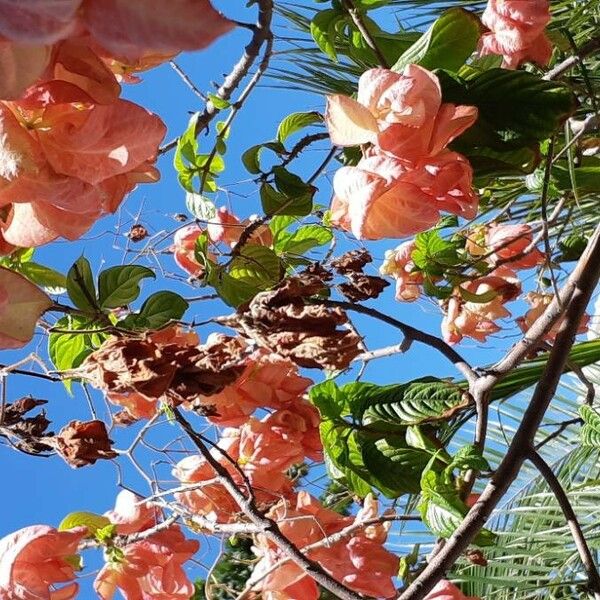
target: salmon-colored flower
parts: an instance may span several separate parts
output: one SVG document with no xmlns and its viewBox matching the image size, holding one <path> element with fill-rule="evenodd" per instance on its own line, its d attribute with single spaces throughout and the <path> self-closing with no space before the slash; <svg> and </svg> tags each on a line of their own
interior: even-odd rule
<svg viewBox="0 0 600 600">
<path fill-rule="evenodd" d="M 402 74 L 380 68 L 368 70 L 359 79 L 357 99 L 336 95 L 329 97 L 325 120 L 333 143 L 342 146 L 352 146 L 371 142 L 398 158 L 414 161 L 439 153 L 454 139 L 474 123 L 477 117 L 477 108 L 470 106 L 457 106 L 447 103 L 442 103 L 441 90 L 437 76 L 425 69 L 416 65 L 408 65 Z"/>
<path fill-rule="evenodd" d="M 45 110 L 36 133 L 45 155 L 53 169 L 58 173 L 76 178 L 94 186 L 111 177 L 129 172 L 156 155 L 157 148 L 166 133 L 166 127 L 159 118 L 143 108 L 129 101 L 117 100 L 108 105 L 92 105 L 84 110 L 71 104 L 50 106 Z"/>
<path fill-rule="evenodd" d="M 395 592 L 393 578 L 397 574 L 399 558 L 383 547 L 386 531 L 382 528 L 376 531 L 367 528 L 357 530 L 345 539 L 308 552 L 308 556 L 317 562 L 336 579 L 353 590 L 368 596 L 381 597 L 392 597 Z M 367 509 L 355 518 L 345 517 L 325 508 L 315 499 L 306 492 L 299 492 L 295 504 L 283 500 L 269 512 L 269 516 L 277 522 L 283 534 L 300 548 L 316 542 L 341 530 L 355 522 L 377 515 L 377 502 L 372 498 L 366 499 Z M 255 589 L 260 590 L 264 597 L 273 600 L 277 598 L 289 598 L 307 600 L 317 600 L 318 591 L 314 582 L 301 568 L 290 562 L 272 570 L 272 566 L 282 558 L 281 551 L 260 533 L 254 550 L 261 558 L 250 579 L 257 580 Z M 268 571 L 267 575 L 259 580 Z"/>
<path fill-rule="evenodd" d="M 421 272 L 415 271 L 415 267 L 412 257 L 412 253 L 415 248 L 415 242 L 411 240 L 398 245 L 394 250 L 387 250 L 385 253 L 385 258 L 380 269 L 381 274 L 393 277 L 396 281 L 396 299 L 400 301 L 412 302 L 416 300 L 420 297 L 424 278 Z"/>
<path fill-rule="evenodd" d="M 480 55 L 494 54 L 503 56 L 503 68 L 515 68 L 525 61 L 531 61 L 543 66 L 548 64 L 552 54 L 552 45 L 544 30 L 550 19 L 549 0 L 489 0 L 482 17 L 483 22 L 491 31 L 483 35 L 480 42 Z"/>
<path fill-rule="evenodd" d="M 217 394 L 200 398 L 199 403 L 212 409 L 206 414 L 209 420 L 219 425 L 236 426 L 244 424 L 250 415 L 259 407 L 284 408 L 302 395 L 313 382 L 308 378 L 300 376 L 296 365 L 290 360 L 260 348 L 246 358 L 246 366 L 241 376 L 233 383 Z"/>
<path fill-rule="evenodd" d="M 472 171 L 468 161 L 458 154 L 451 152 L 444 153 L 413 166 L 392 157 L 378 154 L 362 159 L 356 167 L 343 167 L 335 173 L 333 184 L 335 194 L 331 208 L 331 221 L 335 225 L 352 232 L 359 239 L 377 239 L 402 237 L 427 230 L 438 221 L 442 210 L 470 218 L 476 215 L 478 199 L 471 187 Z"/>
<path fill-rule="evenodd" d="M 425 598 L 425 600 L 482 600 L 478 597 L 470 596 L 465 596 L 459 588 L 448 580 L 440 580 Z"/>
<path fill-rule="evenodd" d="M 35 83 L 42 76 L 50 62 L 52 51 L 51 47 L 46 45 L 35 45 L 23 44 L 5 40 L 0 37 L 0 99 L 7 100 L 14 100 L 20 98 L 27 88 Z"/>
<path fill-rule="evenodd" d="M 128 535 L 143 531 L 156 525 L 157 521 L 158 511 L 148 503 L 144 502 L 142 498 L 128 490 L 122 490 L 117 496 L 114 509 L 105 513 L 104 516 L 108 518 L 112 524 L 116 525 L 118 535 Z"/>
<path fill-rule="evenodd" d="M 238 461 L 254 487 L 275 491 L 283 488 L 287 479 L 285 473 L 292 465 L 302 463 L 306 457 L 317 461 L 322 459 L 322 447 L 318 429 L 320 421 L 316 407 L 301 399 L 291 403 L 284 409 L 278 410 L 260 421 L 253 417 L 240 428 L 239 457 Z"/>
<path fill-rule="evenodd" d="M 488 336 L 497 332 L 501 329 L 495 322 L 496 319 L 508 317 L 512 314 L 504 307 L 505 303 L 517 297 L 520 292 L 520 283 L 515 273 L 506 267 L 500 267 L 488 275 L 461 284 L 464 294 L 457 290 L 448 300 L 442 303 L 444 307 L 445 315 L 441 326 L 444 340 L 452 345 L 458 343 L 465 337 L 470 337 L 481 342 L 485 342 Z M 465 299 L 464 295 L 480 296 L 483 301 Z M 485 299 L 489 294 L 492 299 Z"/>
<path fill-rule="evenodd" d="M 32 339 L 36 323 L 42 314 L 52 306 L 52 301 L 45 293 L 23 276 L 4 267 L 0 267 L 0 349 L 21 348 Z"/>
<path fill-rule="evenodd" d="M 24 44 L 52 44 L 73 34 L 76 27 L 76 14 L 83 0 L 20 0 L 16 2 L 12 0 L 0 0 L 0 36 Z"/>
<path fill-rule="evenodd" d="M 157 3 L 152 0 L 138 0 L 134 2 L 127 0 L 84 0 L 83 21 L 96 42 L 104 48 L 113 56 L 122 60 L 133 61 L 138 60 L 150 51 L 165 54 L 175 54 L 185 50 L 197 50 L 207 47 L 217 38 L 232 29 L 236 25 L 215 10 L 209 0 L 173 0 L 168 3 Z"/>
<path fill-rule="evenodd" d="M 75 574 L 71 559 L 77 552 L 78 543 L 87 535 L 87 527 L 78 527 L 63 532 L 44 525 L 35 525 L 27 527 L 8 535 L 0 540 L 0 597 L 7 600 L 37 600 L 42 598 L 49 600 L 70 600 L 76 597 L 78 590 L 78 584 L 74 582 Z M 55 585 L 68 584 L 60 588 Z"/>
<path fill-rule="evenodd" d="M 249 226 L 258 216 L 254 215 L 243 221 L 241 221 L 225 207 L 220 207 L 215 216 L 211 218 L 207 226 L 207 233 L 211 242 L 216 243 L 222 242 L 227 244 L 232 247 L 237 244 L 245 228 Z M 260 225 L 252 234 L 246 243 L 259 245 L 270 246 L 273 242 L 271 230 L 267 225 Z"/>
<path fill-rule="evenodd" d="M 549 294 L 534 292 L 530 292 L 524 297 L 531 307 L 524 316 L 517 318 L 516 321 L 521 330 L 526 333 L 529 329 L 545 311 L 554 298 L 554 294 Z M 564 320 L 563 315 L 546 334 L 543 339 L 550 342 L 554 341 Z M 590 316 L 584 313 L 576 333 L 581 334 L 587 332 L 590 320 Z"/>
<path fill-rule="evenodd" d="M 531 227 L 527 224 L 512 224 L 510 225 L 493 225 L 486 231 L 485 242 L 487 247 L 492 254 L 490 258 L 492 262 L 500 262 L 505 263 L 512 269 L 525 269 L 532 268 L 544 262 L 545 256 L 540 250 L 534 247 L 526 253 L 525 252 L 532 243 L 532 232 Z"/>
<path fill-rule="evenodd" d="M 124 548 L 122 557 L 116 557 L 105 564 L 96 577 L 94 584 L 94 588 L 101 600 L 112 600 L 118 587 L 127 600 L 188 600 L 194 594 L 194 587 L 182 567 L 199 550 L 199 541 L 186 539 L 178 526 L 174 525 L 167 529 L 160 531 L 141 541 L 130 544 Z"/>
<path fill-rule="evenodd" d="M 173 257 L 177 265 L 193 277 L 203 277 L 205 270 L 204 266 L 199 263 L 195 255 L 196 241 L 203 231 L 199 226 L 192 224 L 179 229 L 175 234 L 173 241 Z"/>
</svg>

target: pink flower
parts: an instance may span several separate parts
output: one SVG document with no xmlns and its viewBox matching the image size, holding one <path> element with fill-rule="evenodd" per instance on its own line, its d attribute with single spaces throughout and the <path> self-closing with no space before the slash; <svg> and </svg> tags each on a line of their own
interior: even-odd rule
<svg viewBox="0 0 600 600">
<path fill-rule="evenodd" d="M 45 293 L 23 276 L 4 267 L 0 267 L 0 349 L 20 348 L 25 345 L 32 339 L 36 324 L 41 315 L 52 306 L 52 301 Z"/>
<path fill-rule="evenodd" d="M 207 415 L 208 419 L 214 423 L 221 425 L 234 426 L 242 425 L 258 407 L 284 408 L 303 394 L 312 383 L 312 380 L 299 375 L 297 367 L 292 361 L 263 349 L 259 349 L 252 353 L 246 360 L 245 370 L 237 380 L 217 394 L 200 398 L 201 404 L 211 408 Z"/>
<path fill-rule="evenodd" d="M 483 22 L 491 31 L 483 35 L 480 42 L 480 54 L 484 56 L 490 54 L 503 55 L 503 67 L 513 69 L 526 61 L 534 62 L 542 66 L 547 65 L 551 57 L 552 51 L 552 46 L 544 30 L 550 19 L 549 4 L 548 0 L 489 0 L 482 17 Z"/>
<path fill-rule="evenodd" d="M 342 540 L 308 552 L 308 556 L 317 562 L 336 579 L 359 593 L 376 597 L 392 597 L 395 593 L 393 581 L 398 569 L 398 558 L 383 547 L 386 531 L 382 528 L 375 533 L 367 528 L 357 530 Z M 281 502 L 270 511 L 269 516 L 276 520 L 283 534 L 300 548 L 318 541 L 339 531 L 352 524 L 377 515 L 377 503 L 371 497 L 366 499 L 366 510 L 354 519 L 342 516 L 321 506 L 319 502 L 306 492 L 299 492 L 294 506 L 288 501 Z M 318 591 L 313 581 L 301 568 L 289 561 L 272 571 L 256 584 L 256 589 L 261 591 L 265 598 L 294 598 L 305 600 L 317 600 Z M 251 578 L 256 580 L 282 558 L 281 550 L 259 533 L 255 551 L 261 558 Z"/>
<path fill-rule="evenodd" d="M 471 596 L 468 597 L 463 594 L 459 588 L 449 581 L 441 579 L 425 598 L 425 600 L 481 600 L 480 598 Z"/>
<path fill-rule="evenodd" d="M 352 232 L 359 239 L 376 239 L 401 237 L 427 230 L 439 220 L 441 209 L 470 219 L 476 215 L 478 200 L 471 187 L 472 171 L 467 160 L 460 155 L 452 152 L 443 152 L 437 156 L 419 163 L 413 167 L 395 158 L 379 154 L 362 159 L 356 167 L 343 167 L 336 172 L 333 183 L 335 195 L 331 207 L 331 220 L 333 224 Z"/>
<path fill-rule="evenodd" d="M 487 248 L 494 254 L 490 257 L 493 262 L 501 261 L 506 264 L 512 269 L 525 269 L 532 268 L 544 262 L 545 258 L 544 254 L 535 247 L 524 255 L 525 250 L 529 247 L 532 242 L 532 232 L 531 227 L 527 224 L 517 224 L 513 225 L 493 225 L 486 231 L 485 241 Z"/>
<path fill-rule="evenodd" d="M 25 45 L 5 40 L 0 37 L 0 99 L 11 100 L 19 98 L 29 86 L 33 85 L 44 73 L 50 62 L 52 51 L 51 47 L 46 45 Z"/>
<path fill-rule="evenodd" d="M 207 226 L 207 232 L 210 239 L 213 243 L 223 242 L 232 247 L 237 244 L 244 229 L 252 223 L 258 217 L 256 216 L 241 221 L 225 207 L 220 207 L 215 216 L 210 221 Z M 250 237 L 246 243 L 259 245 L 270 246 L 273 241 L 271 231 L 268 225 L 261 225 Z"/>
<path fill-rule="evenodd" d="M 173 253 L 173 257 L 178 266 L 193 277 L 202 277 L 205 271 L 204 266 L 198 262 L 195 255 L 196 241 L 203 231 L 199 226 L 192 224 L 179 229 L 174 236 Z"/>
<path fill-rule="evenodd" d="M 322 460 L 322 447 L 318 429 L 320 422 L 318 410 L 306 401 L 299 399 L 283 409 L 278 410 L 261 421 L 252 418 L 240 428 L 239 463 L 249 478 L 253 486 L 267 490 L 278 491 L 284 486 L 288 479 L 285 473 L 292 465 L 302 463 L 306 457 L 317 461 Z"/>
<path fill-rule="evenodd" d="M 87 527 L 78 527 L 63 532 L 44 525 L 35 525 L 27 527 L 8 535 L 0 540 L 0 597 L 12 600 L 70 600 L 76 597 L 78 590 L 78 584 L 74 582 L 75 574 L 71 559 L 77 552 L 78 544 L 87 534 Z M 55 584 L 68 583 L 68 585 L 57 589 Z"/>
<path fill-rule="evenodd" d="M 144 502 L 142 498 L 128 490 L 122 490 L 117 496 L 114 509 L 103 514 L 117 527 L 117 533 L 120 535 L 128 535 L 143 531 L 156 525 L 158 514 L 157 509 Z"/>
<path fill-rule="evenodd" d="M 555 295 L 535 292 L 530 292 L 524 297 L 531 306 L 531 308 L 525 315 L 516 319 L 517 324 L 525 334 L 529 329 L 545 311 L 552 301 Z M 564 320 L 564 315 L 558 321 L 546 334 L 543 339 L 550 342 L 554 341 Z M 576 333 L 581 334 L 587 332 L 590 320 L 590 316 L 584 313 Z"/>
<path fill-rule="evenodd" d="M 185 50 L 197 50 L 207 47 L 217 38 L 232 29 L 235 24 L 215 10 L 208 0 L 173 0 L 168 3 L 157 3 L 153 0 L 137 0 L 133 3 L 129 0 L 84 0 L 83 21 L 96 42 L 106 49 L 112 56 L 131 61 L 137 60 L 151 50 L 155 53 L 175 54 Z"/>
<path fill-rule="evenodd" d="M 501 267 L 490 274 L 462 284 L 461 287 L 465 293 L 457 291 L 445 302 L 445 315 L 441 326 L 444 340 L 452 345 L 459 342 L 465 337 L 470 337 L 481 342 L 485 342 L 488 336 L 497 332 L 501 329 L 495 322 L 496 319 L 510 317 L 510 312 L 503 306 L 506 302 L 514 299 L 520 292 L 520 283 L 515 273 L 505 267 Z M 491 294 L 491 299 L 486 301 L 468 300 L 464 298 L 466 294 L 485 297 Z"/>
<path fill-rule="evenodd" d="M 174 525 L 167 529 L 160 531 L 141 541 L 127 545 L 123 550 L 123 556 L 112 560 L 105 564 L 96 577 L 94 584 L 94 588 L 101 600 L 112 600 L 118 587 L 127 600 L 188 600 L 194 594 L 194 586 L 183 570 L 183 566 L 199 549 L 199 541 L 186 539 L 178 526 Z"/>
<path fill-rule="evenodd" d="M 424 280 L 422 272 L 414 272 L 415 266 L 411 256 L 415 246 L 415 242 L 411 240 L 401 244 L 393 250 L 389 250 L 385 252 L 385 258 L 380 270 L 381 275 L 387 275 L 393 277 L 396 281 L 396 299 L 400 301 L 412 302 L 418 299 L 421 293 L 421 287 Z"/>
<path fill-rule="evenodd" d="M 477 108 L 469 106 L 457 106 L 447 103 L 442 103 L 441 90 L 438 79 L 434 74 L 416 65 L 408 65 L 402 74 L 379 68 L 366 71 L 359 79 L 357 101 L 342 95 L 329 96 L 325 120 L 329 130 L 332 143 L 342 146 L 352 146 L 371 142 L 400 159 L 415 161 L 439 153 L 454 139 L 474 123 L 477 117 Z"/>
</svg>

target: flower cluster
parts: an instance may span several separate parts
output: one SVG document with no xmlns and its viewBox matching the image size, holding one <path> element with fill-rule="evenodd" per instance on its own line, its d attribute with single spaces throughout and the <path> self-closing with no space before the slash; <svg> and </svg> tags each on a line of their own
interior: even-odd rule
<svg viewBox="0 0 600 600">
<path fill-rule="evenodd" d="M 114 510 L 107 512 L 104 517 L 114 526 L 114 533 L 119 536 L 133 536 L 129 539 L 121 537 L 121 545 L 108 545 L 105 553 L 107 561 L 95 579 L 94 588 L 101 600 L 112 600 L 118 587 L 127 600 L 169 598 L 175 600 L 187 600 L 194 594 L 194 586 L 183 571 L 183 565 L 200 549 L 197 540 L 187 540 L 177 525 L 163 526 L 159 524 L 159 512 L 135 494 L 126 490 L 119 493 Z M 92 530 L 84 525 L 60 531 L 44 525 L 33 525 L 15 532 L 0 540 L 0 597 L 17 600 L 32 600 L 38 598 L 69 600 L 76 597 L 79 589 L 75 573 L 79 561 L 78 548 L 83 539 L 91 536 Z M 57 584 L 67 584 L 58 589 Z"/>
<path fill-rule="evenodd" d="M 314 546 L 305 551 L 306 556 L 319 564 L 337 580 L 356 592 L 372 597 L 393 597 L 395 593 L 393 578 L 398 572 L 399 558 L 384 548 L 389 523 L 366 526 L 361 524 L 378 516 L 378 503 L 370 494 L 365 498 L 364 505 L 355 517 L 345 517 L 324 507 L 306 492 L 301 491 L 294 498 L 282 500 L 269 511 L 268 516 L 278 522 L 281 532 L 300 548 Z M 316 583 L 301 567 L 286 559 L 286 555 L 261 533 L 257 537 L 254 552 L 261 558 L 251 577 L 251 582 L 256 580 L 255 589 L 260 591 L 264 600 L 288 599 L 317 600 L 319 593 Z M 323 539 L 338 534 L 341 539 L 328 543 Z M 344 536 L 339 532 L 347 532 Z"/>
<path fill-rule="evenodd" d="M 114 212 L 127 194 L 139 183 L 157 181 L 159 174 L 153 164 L 166 129 L 160 118 L 134 103 L 121 99 L 119 80 L 126 74 L 160 63 L 180 51 L 201 48 L 232 27 L 232 23 L 215 11 L 208 1 L 176 0 L 175 4 L 158 8 L 148 0 L 132 3 L 121 0 L 63 0 L 48 3 L 34 2 L 2 2 L 0 22 L 0 100 L 0 165 L 0 251 L 8 254 L 15 246 L 30 247 L 45 244 L 59 237 L 76 240 L 103 214 Z"/>
<path fill-rule="evenodd" d="M 520 64 L 526 61 L 534 62 L 542 66 L 548 65 L 552 52 L 552 46 L 545 32 L 545 27 L 550 22 L 549 0 L 489 0 L 481 20 L 491 30 L 482 36 L 480 43 L 480 52 L 482 56 L 494 54 L 503 56 L 503 67 L 511 69 L 517 68 Z"/>
<path fill-rule="evenodd" d="M 482 342 L 502 328 L 495 321 L 512 316 L 504 305 L 521 295 L 521 282 L 516 271 L 533 268 L 544 263 L 546 255 L 536 247 L 531 227 L 527 224 L 491 224 L 474 228 L 466 234 L 465 256 L 478 262 L 487 272 L 457 284 L 450 297 L 440 302 L 444 315 L 441 328 L 445 341 L 451 344 L 459 343 L 465 336 Z M 416 248 L 414 240 L 409 240 L 386 252 L 384 261 L 380 269 L 381 274 L 390 276 L 396 280 L 396 300 L 410 302 L 417 300 L 421 296 L 425 279 L 423 272 L 416 268 L 412 255 Z M 525 316 L 515 320 L 524 333 L 542 313 L 553 298 L 553 294 L 541 294 L 532 292 L 525 297 L 533 307 Z M 547 341 L 553 340 L 560 326 L 560 321 L 546 336 Z M 586 315 L 582 321 L 579 333 L 585 333 L 589 319 Z M 433 282 L 439 278 L 429 276 Z"/>
<path fill-rule="evenodd" d="M 199 549 L 199 541 L 186 539 L 177 524 L 146 535 L 146 531 L 157 525 L 157 511 L 131 492 L 124 490 L 118 496 L 114 510 L 104 514 L 114 524 L 119 535 L 141 534 L 142 539 L 128 544 L 119 552 L 107 554 L 108 560 L 98 574 L 94 583 L 94 588 L 101 600 L 112 600 L 118 587 L 126 599 L 145 598 L 151 599 L 168 598 L 175 600 L 187 600 L 194 594 L 194 586 L 183 570 L 183 566 Z"/>
<path fill-rule="evenodd" d="M 340 168 L 333 179 L 334 197 L 331 208 L 332 224 L 352 232 L 359 239 L 397 238 L 427 230 L 439 220 L 441 210 L 471 219 L 477 213 L 478 199 L 472 188 L 472 169 L 465 157 L 447 149 L 447 145 L 477 120 L 477 108 L 470 106 L 459 106 L 443 102 L 439 81 L 436 75 L 417 65 L 408 65 L 402 74 L 379 68 L 366 71 L 360 78 L 356 100 L 340 95 L 328 97 L 326 120 L 332 142 L 340 146 L 371 144 L 357 166 Z"/>
</svg>

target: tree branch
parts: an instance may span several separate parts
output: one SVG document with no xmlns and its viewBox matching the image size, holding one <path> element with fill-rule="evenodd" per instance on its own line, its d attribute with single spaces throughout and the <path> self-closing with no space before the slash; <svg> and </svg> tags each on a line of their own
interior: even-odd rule
<svg viewBox="0 0 600 600">
<path fill-rule="evenodd" d="M 326 306 L 337 307 L 347 310 L 362 313 L 387 323 L 400 330 L 409 339 L 429 346 L 434 348 L 444 355 L 465 377 L 471 385 L 477 380 L 477 374 L 466 360 L 448 344 L 436 336 L 429 334 L 387 315 L 375 309 L 358 304 L 342 301 L 323 299 L 319 299 L 317 302 Z"/>
<path fill-rule="evenodd" d="M 600 576 L 595 565 L 593 557 L 585 539 L 584 535 L 575 513 L 567 495 L 560 482 L 553 472 L 551 468 L 539 454 L 535 450 L 531 450 L 528 457 L 546 481 L 550 489 L 556 498 L 566 519 L 578 552 L 587 574 L 590 589 L 593 593 L 595 600 L 600 600 Z"/>
</svg>

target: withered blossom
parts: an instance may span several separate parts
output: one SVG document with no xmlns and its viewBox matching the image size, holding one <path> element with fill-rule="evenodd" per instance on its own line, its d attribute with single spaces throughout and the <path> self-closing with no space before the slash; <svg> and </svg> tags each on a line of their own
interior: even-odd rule
<svg viewBox="0 0 600 600">
<path fill-rule="evenodd" d="M 116 457 L 117 453 L 112 450 L 112 442 L 109 438 L 104 422 L 99 420 L 85 421 L 72 421 L 65 426 L 56 437 L 57 450 L 69 465 L 76 468 L 92 464 L 101 459 L 111 459 Z"/>
</svg>

